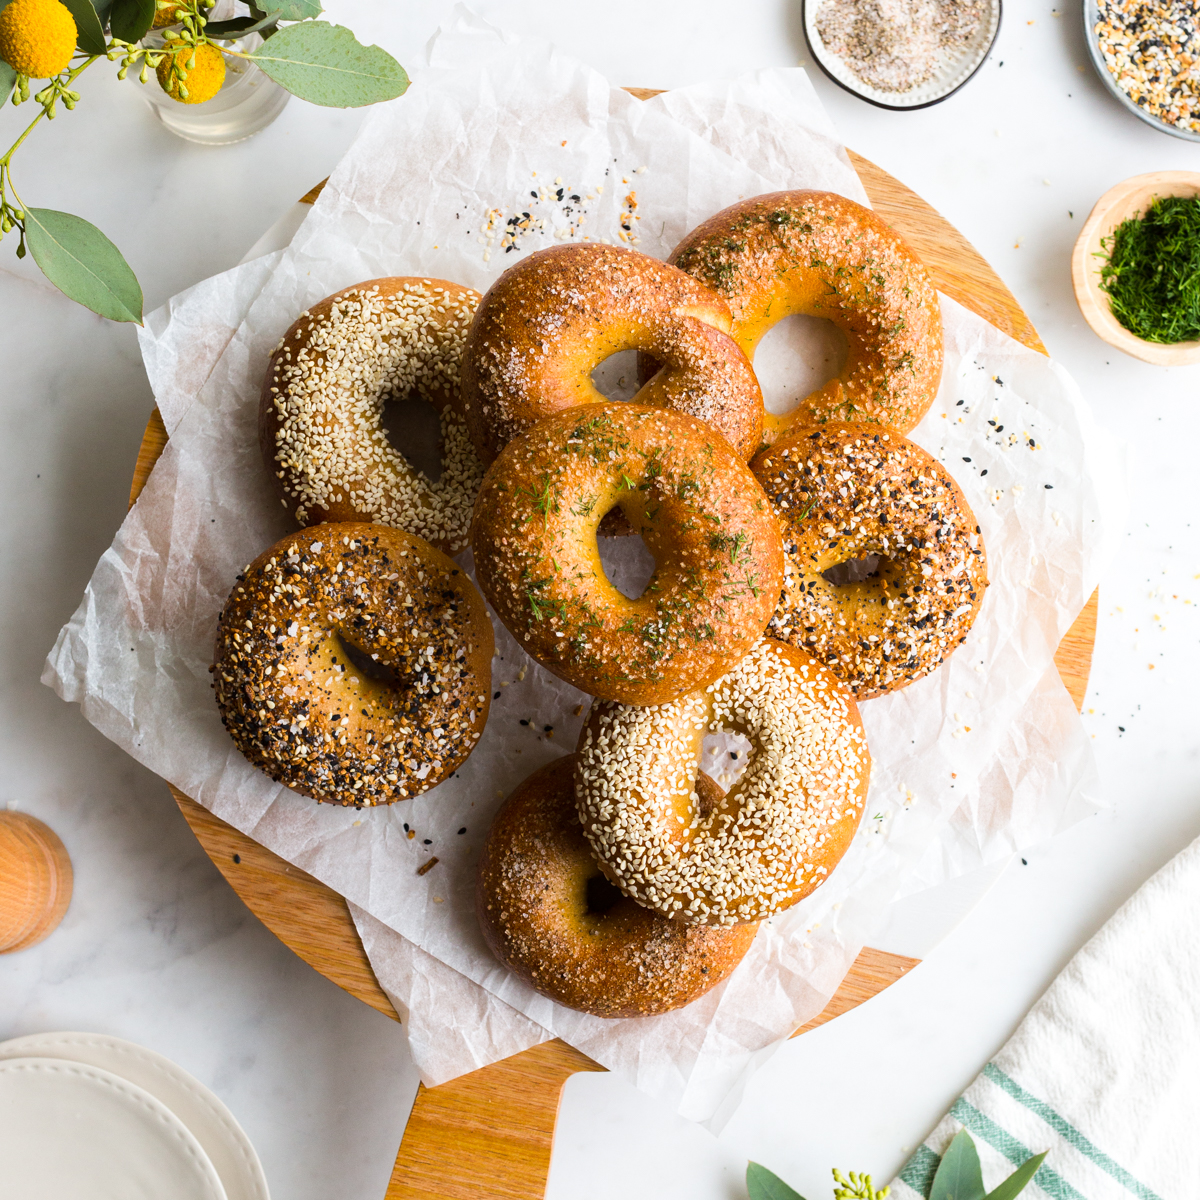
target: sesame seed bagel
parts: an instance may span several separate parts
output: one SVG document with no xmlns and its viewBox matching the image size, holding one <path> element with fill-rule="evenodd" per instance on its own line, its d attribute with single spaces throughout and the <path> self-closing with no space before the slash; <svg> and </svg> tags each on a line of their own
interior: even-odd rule
<svg viewBox="0 0 1200 1200">
<path fill-rule="evenodd" d="M 482 461 L 491 463 L 507 443 L 541 419 L 564 408 L 601 402 L 605 399 L 590 380 L 591 372 L 609 356 L 627 349 L 645 350 L 664 366 L 632 397 L 635 404 L 672 409 L 716 426 L 745 460 L 761 445 L 761 391 L 748 359 L 728 335 L 731 319 L 727 303 L 686 274 L 651 257 L 628 250 L 590 243 L 556 247 L 532 254 L 504 273 L 486 294 L 471 325 L 463 358 L 463 391 L 466 416 Z"/>
<path fill-rule="evenodd" d="M 792 906 L 821 884 L 845 854 L 861 817 L 870 775 L 870 757 L 856 703 L 832 673 L 800 650 L 765 637 L 728 675 L 669 704 L 641 707 L 595 702 L 577 744 L 576 797 L 584 832 L 605 873 L 623 893 L 652 910 L 687 924 L 721 926 L 763 920 Z M 741 732 L 753 745 L 744 775 L 707 811 L 696 788 L 697 765 L 706 733 Z"/>
<path fill-rule="evenodd" d="M 804 648 L 827 665 L 862 700 L 901 688 L 934 670 L 964 640 L 978 612 L 988 580 L 985 550 L 976 520 L 956 482 L 934 457 L 895 431 L 834 423 L 795 432 L 758 455 L 751 466 L 784 524 L 788 566 L 783 592 L 769 629 L 772 635 Z M 853 575 L 841 564 L 860 563 Z"/>
<path fill-rule="evenodd" d="M 320 802 L 363 807 L 411 798 L 435 786 L 465 762 L 481 735 L 489 712 L 493 633 L 484 603 L 465 573 L 451 560 L 417 537 L 383 526 L 341 522 L 308 528 L 280 541 L 245 568 L 219 616 L 213 677 L 221 719 L 243 756 L 273 779 Z"/>
<path fill-rule="evenodd" d="M 651 1016 L 691 1003 L 731 974 L 750 947 L 758 926 L 744 925 L 731 929 L 709 929 L 667 920 L 621 895 L 600 873 L 580 827 L 574 800 L 574 755 L 549 763 L 523 782 L 502 806 L 487 837 L 477 876 L 477 914 L 488 945 L 503 964 L 544 995 L 571 1008 L 606 1018 Z M 712 803 L 719 799 L 721 789 L 701 774 L 696 789 Z"/>
<path fill-rule="evenodd" d="M 532 657 L 563 679 L 594 695 L 631 704 L 656 704 L 692 690 L 724 674 L 751 647 L 771 617 L 783 578 L 782 545 L 777 521 L 754 476 L 720 434 L 703 422 L 661 409 L 614 403 L 569 409 L 550 416 L 510 444 L 487 472 L 476 507 L 472 542 L 479 586 L 507 628 Z M 601 518 L 618 508 L 657 561 L 654 573 L 640 598 L 628 599 L 608 580 L 600 559 L 596 534 Z"/>
<path fill-rule="evenodd" d="M 369 521 L 402 529 L 451 554 L 467 545 L 472 506 L 482 474 L 459 404 L 459 367 L 467 328 L 481 296 L 475 291 L 440 279 L 384 278 L 361 283 L 328 297 L 302 315 L 284 335 L 271 358 L 260 398 L 259 437 L 262 454 L 280 497 L 302 527 L 329 521 Z M 389 441 L 381 419 L 388 400 L 425 398 L 440 412 L 443 471 L 436 483 L 420 472 Z"/>
<path fill-rule="evenodd" d="M 786 427 L 835 420 L 883 424 L 906 432 L 915 426 L 934 401 L 941 375 L 943 358 L 941 314 L 936 287 L 913 249 L 872 211 L 838 194 L 819 191 L 788 191 L 763 195 L 729 206 L 699 226 L 676 247 L 668 260 L 709 286 L 727 301 L 733 314 L 732 335 L 750 360 L 765 332 L 786 316 L 802 314 L 827 318 L 840 328 L 848 342 L 848 357 L 841 373 L 783 417 L 764 414 L 764 441 L 773 442 Z"/>
</svg>

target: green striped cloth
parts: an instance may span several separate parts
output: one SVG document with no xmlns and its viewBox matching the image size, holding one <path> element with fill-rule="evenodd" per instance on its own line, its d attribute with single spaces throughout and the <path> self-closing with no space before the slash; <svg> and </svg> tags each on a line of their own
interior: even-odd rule
<svg viewBox="0 0 1200 1200">
<path fill-rule="evenodd" d="M 1021 1200 L 1198 1200 L 1200 1196 L 1200 839 L 1150 879 L 1084 947 L 1031 1010 L 1007 1045 L 989 1063 L 892 1181 L 892 1200 L 926 1198 L 942 1153 L 960 1128 L 969 1130 L 979 1151 L 985 1186 L 990 1190 L 1028 1158 L 1047 1149 L 1050 1153 Z"/>
</svg>

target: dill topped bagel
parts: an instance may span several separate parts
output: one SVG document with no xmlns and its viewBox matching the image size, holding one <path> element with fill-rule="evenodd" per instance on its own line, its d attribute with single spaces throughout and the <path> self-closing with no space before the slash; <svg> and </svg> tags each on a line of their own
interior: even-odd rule
<svg viewBox="0 0 1200 1200">
<path fill-rule="evenodd" d="M 477 876 L 477 915 L 489 947 L 503 964 L 541 993 L 566 1006 L 605 1018 L 640 1017 L 667 1012 L 692 1002 L 729 976 L 748 951 L 758 927 L 752 924 L 727 929 L 696 927 L 668 920 L 625 897 L 604 879 L 592 856 L 575 811 L 574 755 L 553 761 L 525 780 L 502 806 L 487 837 Z M 701 774 L 696 789 L 710 803 L 716 803 L 721 789 Z"/>
<path fill-rule="evenodd" d="M 672 251 L 669 261 L 712 288 L 728 303 L 733 315 L 732 335 L 750 360 L 764 334 L 782 318 L 800 313 L 830 319 L 844 334 L 848 344 L 848 358 L 840 374 L 783 417 L 765 414 L 764 441 L 773 442 L 786 427 L 835 420 L 880 424 L 908 432 L 932 405 L 941 377 L 943 355 L 940 307 L 936 289 L 926 269 L 906 242 L 870 210 L 838 194 L 819 191 L 789 191 L 763 195 L 731 205 L 696 228 Z"/>
<path fill-rule="evenodd" d="M 481 459 L 489 464 L 511 440 L 540 419 L 565 408 L 604 401 L 589 376 L 609 355 L 635 348 L 650 354 L 663 366 L 633 397 L 633 403 L 671 409 L 714 425 L 747 461 L 761 444 L 762 393 L 748 359 L 728 334 L 732 317 L 725 301 L 685 273 L 641 253 L 588 242 L 534 252 L 503 274 L 485 295 L 469 331 L 463 362 L 463 392 L 467 419 Z"/>
<path fill-rule="evenodd" d="M 870 774 L 870 757 L 855 701 L 828 670 L 805 653 L 766 636 L 726 676 L 668 704 L 638 707 L 595 702 L 577 744 L 576 793 L 583 830 L 605 874 L 629 897 L 659 913 L 687 924 L 718 926 L 763 920 L 793 905 L 825 881 L 848 847 L 861 818 Z M 735 732 L 749 736 L 753 747 L 745 773 L 714 805 L 707 805 L 697 783 L 697 765 L 706 733 Z"/>
<path fill-rule="evenodd" d="M 423 793 L 453 773 L 473 751 L 488 718 L 494 636 L 483 600 L 460 567 L 422 540 L 386 526 L 340 523 L 311 527 L 281 540 L 248 566 L 239 577 L 219 616 L 213 677 L 221 719 L 243 756 L 273 779 L 320 802 L 359 807 L 390 803 Z"/>
<path fill-rule="evenodd" d="M 703 685 L 725 673 L 753 645 L 773 613 L 783 580 L 783 553 L 778 523 L 758 482 L 722 436 L 703 422 L 661 409 L 612 403 L 567 409 L 546 418 L 508 446 L 486 474 L 475 510 L 472 543 L 479 587 L 522 648 L 546 668 L 590 694 L 631 704 L 657 704 Z M 617 507 L 657 561 L 655 571 L 641 597 L 628 599 L 606 577 L 595 536 L 602 517 Z"/>
<path fill-rule="evenodd" d="M 934 457 L 893 430 L 832 423 L 811 429 L 795 431 L 755 458 L 751 466 L 783 522 L 788 565 L 785 583 L 769 632 L 821 659 L 861 700 L 896 690 L 932 672 L 965 639 L 978 612 L 988 582 L 985 549 L 975 517 L 954 480 Z"/>
<path fill-rule="evenodd" d="M 399 277 L 370 280 L 333 294 L 301 315 L 280 341 L 271 358 L 260 398 L 259 435 L 261 452 L 280 497 L 302 527 L 329 521 L 370 521 L 404 529 L 449 554 L 466 547 L 472 506 L 482 473 L 459 406 L 459 366 L 467 328 L 481 296 L 475 291 L 444 280 Z M 389 441 L 381 419 L 387 400 L 422 397 L 440 413 L 443 471 L 436 483 L 414 467 Z"/>
</svg>

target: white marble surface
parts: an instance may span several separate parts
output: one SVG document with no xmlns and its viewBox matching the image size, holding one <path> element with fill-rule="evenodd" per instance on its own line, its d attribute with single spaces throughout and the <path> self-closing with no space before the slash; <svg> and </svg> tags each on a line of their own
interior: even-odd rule
<svg viewBox="0 0 1200 1200">
<path fill-rule="evenodd" d="M 1048 2 L 1010 0 L 994 55 L 965 91 L 936 108 L 906 115 L 873 109 L 815 75 L 816 85 L 848 143 L 909 184 L 946 215 L 996 267 L 1106 422 L 1132 443 L 1133 518 L 1125 556 L 1104 583 L 1099 642 L 1087 708 L 1112 808 L 1012 863 L 994 890 L 918 970 L 868 1005 L 790 1044 L 752 1081 L 744 1107 L 719 1137 L 675 1119 L 607 1076 L 580 1075 L 567 1086 L 548 1193 L 552 1200 L 598 1200 L 620 1194 L 719 1200 L 738 1196 L 747 1155 L 783 1174 L 811 1200 L 828 1196 L 831 1164 L 889 1177 L 1081 943 L 1143 879 L 1200 833 L 1200 736 L 1191 681 L 1200 666 L 1200 553 L 1191 452 L 1200 434 L 1200 369 L 1154 369 L 1112 353 L 1084 327 L 1070 293 L 1069 253 L 1087 209 L 1115 181 L 1150 169 L 1200 169 L 1200 148 L 1150 131 L 1109 100 L 1087 66 L 1076 6 L 1057 16 Z M 0 528 L 0 798 L 46 819 L 63 837 L 76 865 L 76 898 L 62 927 L 43 945 L 0 960 L 0 1038 L 57 1028 L 109 1031 L 166 1052 L 219 1093 L 255 1140 L 276 1198 L 381 1198 L 415 1083 L 399 1029 L 317 976 L 256 923 L 203 855 L 161 784 L 114 749 L 38 682 L 42 660 L 123 513 L 137 445 L 152 402 L 130 328 L 107 324 L 61 299 L 5 241 L 0 256 L 0 500 L 10 517 Z M 208 150 L 175 140 L 153 121 L 135 86 L 93 67 L 79 108 L 39 131 L 16 156 L 14 176 L 27 202 L 79 212 L 112 236 L 137 270 L 150 308 L 187 285 L 237 262 L 263 230 L 337 161 L 361 117 L 292 103 L 274 126 L 245 144 Z M 669 0 L 618 12 L 538 0 L 476 0 L 480 15 L 511 28 L 541 30 L 621 83 L 665 87 L 756 68 L 809 62 L 796 2 Z M 410 62 L 451 5 L 443 0 L 334 2 L 330 14 Z M 0 138 L 6 147 L 28 110 L 0 110 Z"/>
</svg>

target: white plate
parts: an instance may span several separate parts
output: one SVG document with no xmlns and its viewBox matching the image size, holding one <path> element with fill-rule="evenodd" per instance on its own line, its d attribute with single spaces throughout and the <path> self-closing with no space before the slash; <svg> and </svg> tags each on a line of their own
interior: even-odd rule
<svg viewBox="0 0 1200 1200">
<path fill-rule="evenodd" d="M 62 1032 L 27 1036 L 0 1043 L 0 1068 L 6 1060 L 21 1058 L 65 1060 L 102 1069 L 142 1089 L 164 1105 L 189 1130 L 208 1157 L 224 1189 L 227 1200 L 270 1200 L 264 1172 L 252 1144 L 223 1103 L 211 1092 L 181 1068 L 160 1054 L 119 1038 L 95 1034 Z"/>
<path fill-rule="evenodd" d="M 849 67 L 844 60 L 826 48 L 816 26 L 816 18 L 822 5 L 829 0 L 804 0 L 802 21 L 810 50 L 819 67 L 835 83 L 856 96 L 880 107 L 893 110 L 912 110 L 930 106 L 947 98 L 966 84 L 984 63 L 998 33 L 1002 14 L 1002 0 L 991 0 L 988 15 L 965 48 L 955 55 L 940 51 L 937 69 L 929 80 L 904 92 L 883 91 L 863 82 Z"/>
<path fill-rule="evenodd" d="M 6 1200 L 178 1200 L 228 1200 L 217 1173 L 198 1141 L 169 1109 L 144 1090 L 111 1073 L 89 1065 L 57 1059 L 29 1057 L 0 1061 L 0 1188 Z"/>
</svg>

